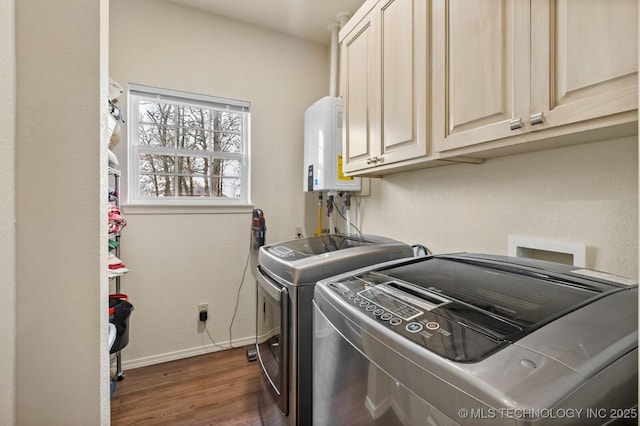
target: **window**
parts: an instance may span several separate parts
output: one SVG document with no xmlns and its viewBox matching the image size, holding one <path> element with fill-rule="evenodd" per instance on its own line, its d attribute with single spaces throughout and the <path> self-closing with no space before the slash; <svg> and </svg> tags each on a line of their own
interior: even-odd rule
<svg viewBox="0 0 640 426">
<path fill-rule="evenodd" d="M 136 85 L 129 85 L 129 198 L 133 203 L 156 204 L 249 204 L 249 103 Z"/>
</svg>

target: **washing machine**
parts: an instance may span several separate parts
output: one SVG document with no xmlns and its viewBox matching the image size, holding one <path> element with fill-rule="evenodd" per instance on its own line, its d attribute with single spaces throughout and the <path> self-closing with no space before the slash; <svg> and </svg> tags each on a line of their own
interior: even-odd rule
<svg viewBox="0 0 640 426">
<path fill-rule="evenodd" d="M 259 249 L 257 276 L 257 334 L 256 353 L 261 366 L 262 392 L 259 399 L 259 407 L 263 424 L 270 426 L 285 425 L 310 425 L 312 420 L 312 345 L 313 341 L 312 306 L 313 292 L 316 282 L 327 277 L 365 266 L 396 259 L 414 257 L 413 246 L 390 238 L 373 235 L 323 235 L 266 245 Z"/>
<path fill-rule="evenodd" d="M 453 254 L 390 262 L 322 280 L 316 285 L 313 303 L 314 316 L 313 367 L 313 422 L 314 426 L 399 425 L 457 425 L 638 424 L 638 282 L 596 271 L 529 259 L 473 254 Z"/>
</svg>

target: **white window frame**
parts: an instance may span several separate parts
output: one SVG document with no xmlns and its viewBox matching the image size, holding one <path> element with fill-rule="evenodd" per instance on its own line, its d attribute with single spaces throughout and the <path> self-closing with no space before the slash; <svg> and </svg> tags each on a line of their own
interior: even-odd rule
<svg viewBox="0 0 640 426">
<path fill-rule="evenodd" d="M 135 84 L 128 84 L 128 120 L 127 124 L 128 134 L 128 200 L 131 205 L 164 206 L 249 206 L 251 202 L 250 193 L 250 102 L 234 100 L 153 87 Z M 202 157 L 206 155 L 193 155 L 195 150 L 172 148 L 156 148 L 139 145 L 139 102 L 142 100 L 167 103 L 177 105 L 236 112 L 240 114 L 242 131 L 241 140 L 241 152 L 237 153 L 206 151 L 195 151 L 202 153 L 208 153 L 210 158 L 231 159 L 239 160 L 240 166 L 240 188 L 241 194 L 239 198 L 181 196 L 145 197 L 140 195 L 140 167 L 139 156 L 141 152 L 160 155 L 170 154 L 179 156 Z"/>
</svg>

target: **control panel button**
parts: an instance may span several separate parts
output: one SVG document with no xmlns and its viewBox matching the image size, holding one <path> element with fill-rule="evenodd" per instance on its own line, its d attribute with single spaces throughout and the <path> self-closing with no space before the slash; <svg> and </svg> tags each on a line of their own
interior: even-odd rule
<svg viewBox="0 0 640 426">
<path fill-rule="evenodd" d="M 380 318 L 385 321 L 389 320 L 393 317 L 392 314 L 388 313 L 383 313 L 385 314 L 382 314 Z"/>
<path fill-rule="evenodd" d="M 345 295 L 349 295 L 351 292 L 350 290 L 346 290 L 341 294 Z"/>
<path fill-rule="evenodd" d="M 369 305 L 369 302 L 365 300 L 365 301 L 360 302 L 359 306 L 361 307 L 365 307 L 365 306 Z"/>
<path fill-rule="evenodd" d="M 375 316 L 379 316 L 383 314 L 384 312 L 384 310 L 382 309 L 377 309 L 373 311 L 373 313 Z"/>
<path fill-rule="evenodd" d="M 355 303 L 359 303 L 363 301 L 363 299 L 359 297 L 356 297 L 354 300 Z"/>
<path fill-rule="evenodd" d="M 365 311 L 371 312 L 377 309 L 377 306 L 373 304 L 368 305 L 365 309 L 367 310 Z"/>
<path fill-rule="evenodd" d="M 402 320 L 399 318 L 393 318 L 390 320 L 390 324 L 393 325 L 398 325 L 402 323 Z"/>
<path fill-rule="evenodd" d="M 405 327 L 407 331 L 411 332 L 412 333 L 416 333 L 422 331 L 423 327 L 422 324 L 415 322 L 411 322 Z"/>
<path fill-rule="evenodd" d="M 425 324 L 426 328 L 430 330 L 436 330 L 441 327 L 440 326 L 437 322 L 430 321 Z"/>
</svg>

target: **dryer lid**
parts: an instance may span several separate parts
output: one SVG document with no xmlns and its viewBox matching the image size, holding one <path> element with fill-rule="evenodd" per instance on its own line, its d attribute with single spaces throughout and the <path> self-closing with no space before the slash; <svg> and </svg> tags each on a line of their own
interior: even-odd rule
<svg viewBox="0 0 640 426">
<path fill-rule="evenodd" d="M 413 250 L 408 244 L 385 237 L 372 235 L 324 235 L 313 237 L 293 240 L 262 246 L 259 251 L 258 260 L 261 267 L 270 275 L 281 279 L 294 285 L 314 285 L 319 280 L 348 271 L 392 260 L 413 256 Z"/>
<path fill-rule="evenodd" d="M 287 259 L 289 262 L 306 258 L 312 256 L 320 255 L 336 251 L 358 247 L 368 246 L 373 244 L 394 241 L 386 238 L 377 236 L 337 235 L 322 235 L 312 237 L 297 239 L 273 244 L 265 247 L 264 250 L 277 257 Z"/>
</svg>

